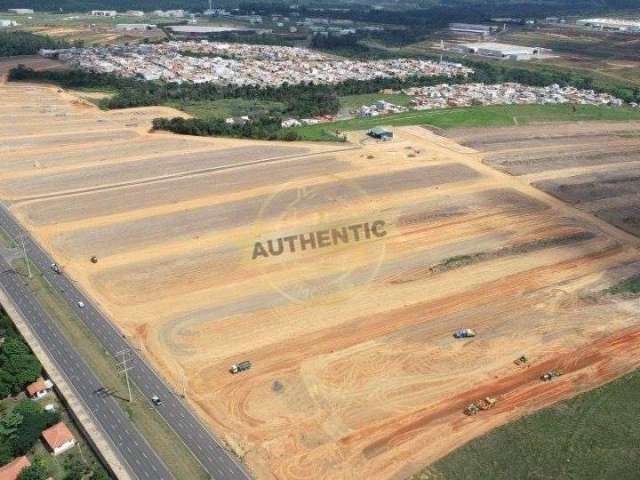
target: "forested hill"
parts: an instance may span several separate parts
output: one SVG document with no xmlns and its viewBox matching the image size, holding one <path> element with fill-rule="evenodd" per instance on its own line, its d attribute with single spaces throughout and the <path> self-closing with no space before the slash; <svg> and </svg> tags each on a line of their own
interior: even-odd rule
<svg viewBox="0 0 640 480">
<path fill-rule="evenodd" d="M 407 0 L 399 3 L 383 0 L 374 1 L 348 0 L 218 0 L 214 2 L 216 7 L 250 9 L 258 9 L 266 12 L 288 10 L 291 4 L 300 5 L 302 10 L 306 8 L 344 8 L 346 4 L 351 4 L 356 11 L 370 11 L 372 5 L 384 5 L 386 12 L 402 10 L 426 16 L 443 11 L 442 6 L 453 15 L 457 14 L 464 18 L 469 16 L 469 8 L 473 8 L 473 13 L 482 12 L 487 15 L 509 15 L 513 16 L 565 14 L 589 12 L 603 12 L 610 10 L 638 8 L 638 0 L 414 0 Z M 11 8 L 32 8 L 39 11 L 85 11 L 93 9 L 114 9 L 121 11 L 132 9 L 138 10 L 173 9 L 179 8 L 198 12 L 207 9 L 208 0 L 0 0 L 0 10 Z"/>
</svg>

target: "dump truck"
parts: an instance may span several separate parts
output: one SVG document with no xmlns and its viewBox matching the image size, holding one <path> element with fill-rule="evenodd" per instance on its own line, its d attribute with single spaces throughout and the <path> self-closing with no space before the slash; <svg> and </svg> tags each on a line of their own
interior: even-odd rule
<svg viewBox="0 0 640 480">
<path fill-rule="evenodd" d="M 547 372 L 545 373 L 540 377 L 542 381 L 550 381 L 554 378 L 563 375 L 563 371 L 558 369 L 554 369 Z"/>
<path fill-rule="evenodd" d="M 230 373 L 235 374 L 245 371 L 251 368 L 252 366 L 251 362 L 249 361 L 243 361 L 237 364 L 233 364 L 230 369 Z"/>
<path fill-rule="evenodd" d="M 461 329 L 454 332 L 453 337 L 458 339 L 465 338 L 471 338 L 476 336 L 476 332 L 473 329 L 467 328 L 463 329 Z"/>
<path fill-rule="evenodd" d="M 486 397 L 485 398 L 477 400 L 473 402 L 464 409 L 464 414 L 470 416 L 475 415 L 481 411 L 488 410 L 494 407 L 497 401 L 494 397 Z"/>
</svg>

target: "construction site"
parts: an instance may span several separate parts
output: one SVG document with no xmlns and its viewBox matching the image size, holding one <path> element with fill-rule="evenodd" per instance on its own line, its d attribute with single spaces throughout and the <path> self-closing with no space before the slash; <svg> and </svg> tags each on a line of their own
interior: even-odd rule
<svg viewBox="0 0 640 480">
<path fill-rule="evenodd" d="M 638 205 L 640 149 L 639 125 L 602 123 L 450 131 L 446 136 L 421 127 L 399 127 L 386 143 L 365 137 L 365 132 L 350 132 L 347 143 L 287 143 L 181 136 L 149 131 L 151 118 L 182 114 L 159 107 L 104 112 L 72 94 L 53 87 L 1 83 L 0 142 L 0 199 L 55 260 L 62 273 L 74 279 L 259 479 L 403 479 L 475 437 L 526 414 L 602 384 L 640 366 L 640 308 L 636 297 L 610 295 L 606 289 L 640 273 Z"/>
</svg>

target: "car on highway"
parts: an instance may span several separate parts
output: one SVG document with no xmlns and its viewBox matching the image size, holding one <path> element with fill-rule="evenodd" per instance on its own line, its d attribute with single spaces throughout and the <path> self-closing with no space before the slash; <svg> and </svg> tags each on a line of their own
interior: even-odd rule
<svg viewBox="0 0 640 480">
<path fill-rule="evenodd" d="M 152 403 L 157 406 L 158 406 L 162 405 L 162 401 L 157 395 L 153 395 L 151 398 Z"/>
<path fill-rule="evenodd" d="M 80 301 L 78 301 L 77 304 L 79 308 L 84 308 L 85 306 L 84 302 Z"/>
</svg>

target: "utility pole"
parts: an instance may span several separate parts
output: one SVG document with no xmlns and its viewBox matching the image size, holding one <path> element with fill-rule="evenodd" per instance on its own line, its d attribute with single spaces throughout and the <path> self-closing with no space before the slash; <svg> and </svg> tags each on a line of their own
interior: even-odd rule
<svg viewBox="0 0 640 480">
<path fill-rule="evenodd" d="M 31 279 L 32 277 L 31 269 L 30 268 L 30 264 L 27 253 L 24 241 L 24 236 L 20 234 L 20 238 L 23 250 L 24 255 L 24 259 L 26 264 L 28 274 L 28 278 Z"/>
<path fill-rule="evenodd" d="M 128 349 L 124 349 L 116 353 L 116 359 L 120 361 L 117 364 L 118 372 L 124 374 L 126 381 L 128 392 L 129 398 L 129 402 L 132 403 L 132 393 L 128 371 L 134 367 L 127 365 L 131 351 Z M 121 361 L 118 357 L 122 357 Z"/>
</svg>

